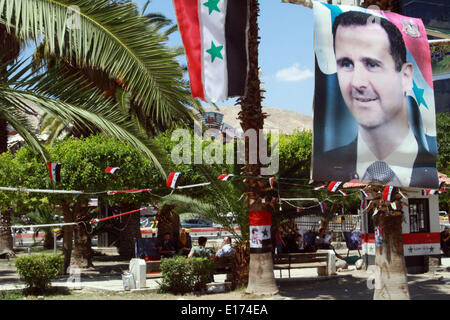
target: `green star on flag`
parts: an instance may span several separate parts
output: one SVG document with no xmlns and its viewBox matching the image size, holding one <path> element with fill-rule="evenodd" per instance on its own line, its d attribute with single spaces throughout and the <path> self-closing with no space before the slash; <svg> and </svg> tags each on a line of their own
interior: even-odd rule
<svg viewBox="0 0 450 320">
<path fill-rule="evenodd" d="M 428 108 L 428 107 L 423 96 L 425 90 L 421 88 L 419 88 L 416 84 L 414 80 L 413 83 L 413 91 L 417 101 L 419 108 L 422 103 L 427 110 Z"/>
<path fill-rule="evenodd" d="M 211 55 L 211 62 L 214 62 L 215 58 L 219 58 L 223 60 L 223 55 L 222 57 L 221 51 L 223 48 L 223 46 L 216 46 L 212 40 L 211 43 L 211 48 L 205 51 Z"/>
<path fill-rule="evenodd" d="M 268 235 L 268 230 L 266 229 L 264 229 L 262 233 L 263 233 L 264 237 L 267 237 Z"/>
<path fill-rule="evenodd" d="M 219 0 L 209 0 L 206 2 L 202 4 L 207 7 L 208 7 L 209 11 L 209 16 L 215 9 L 215 11 L 220 12 L 219 8 L 218 7 L 218 3 L 221 1 Z"/>
</svg>

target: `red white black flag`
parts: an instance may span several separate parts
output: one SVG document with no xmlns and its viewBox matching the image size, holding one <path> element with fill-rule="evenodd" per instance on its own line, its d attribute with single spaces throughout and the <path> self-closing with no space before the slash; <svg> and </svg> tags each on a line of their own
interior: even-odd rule
<svg viewBox="0 0 450 320">
<path fill-rule="evenodd" d="M 178 183 L 182 174 L 181 172 L 171 172 L 168 177 L 166 185 L 171 188 L 175 190 L 178 185 Z"/>
<path fill-rule="evenodd" d="M 320 185 L 322 186 L 315 187 L 314 190 L 316 191 L 320 190 L 327 187 L 325 186 L 327 185 Z"/>
<path fill-rule="evenodd" d="M 229 97 L 245 95 L 246 90 L 248 66 L 247 33 L 249 25 L 249 0 L 208 0 L 174 0 L 173 2 L 177 18 L 178 25 L 183 43 L 185 48 L 192 95 L 208 102 L 225 100 Z"/>
<path fill-rule="evenodd" d="M 217 178 L 222 181 L 227 181 L 231 180 L 234 175 L 232 174 L 222 174 Z"/>
<path fill-rule="evenodd" d="M 61 163 L 49 162 L 47 162 L 47 166 L 49 171 L 49 176 L 52 181 L 56 182 L 60 182 L 60 177 Z"/>
<path fill-rule="evenodd" d="M 120 170 L 120 167 L 107 167 L 105 170 L 106 173 L 114 174 Z"/>
<path fill-rule="evenodd" d="M 382 194 L 382 200 L 391 201 L 393 200 L 394 192 L 394 187 L 392 186 L 386 186 L 383 191 Z"/>
<path fill-rule="evenodd" d="M 328 186 L 328 190 L 332 192 L 336 192 L 341 185 L 342 183 L 342 181 L 332 181 Z"/>
</svg>

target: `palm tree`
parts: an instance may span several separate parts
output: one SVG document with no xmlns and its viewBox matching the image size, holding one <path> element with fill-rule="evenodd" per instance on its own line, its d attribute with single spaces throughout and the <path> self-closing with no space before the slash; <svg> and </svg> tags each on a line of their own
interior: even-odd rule
<svg viewBox="0 0 450 320">
<path fill-rule="evenodd" d="M 125 88 L 132 103 L 140 106 L 142 113 L 161 125 L 169 127 L 178 120 L 192 117 L 191 112 L 184 106 L 199 105 L 189 96 L 186 84 L 182 78 L 182 71 L 175 59 L 175 52 L 167 49 L 161 43 L 162 36 L 149 27 L 147 18 L 139 14 L 135 5 L 128 1 L 92 0 L 73 1 L 65 0 L 8 0 L 0 2 L 0 22 L 4 24 L 7 33 L 15 33 L 18 39 L 25 40 L 43 41 L 43 50 L 49 54 L 64 58 L 66 62 L 80 70 L 96 70 L 106 75 L 115 84 L 112 89 L 117 87 Z M 77 72 L 71 76 L 57 77 L 53 74 L 24 80 L 17 76 L 0 85 L 0 117 L 8 121 L 22 136 L 28 143 L 46 159 L 45 151 L 32 133 L 22 112 L 29 109 L 28 103 L 36 105 L 41 109 L 67 124 L 72 124 L 79 130 L 97 130 L 127 141 L 150 157 L 165 175 L 164 171 L 151 150 L 150 144 L 119 111 L 120 104 L 112 98 L 105 98 L 95 89 Z M 17 65 L 13 70 L 22 77 L 25 73 Z M 68 21 L 75 16 L 76 18 L 71 25 Z"/>
<path fill-rule="evenodd" d="M 259 5 L 258 0 L 250 0 L 250 15 L 248 37 L 249 71 L 247 81 L 247 95 L 239 99 L 238 102 L 241 106 L 239 117 L 243 131 L 252 129 L 259 133 L 263 128 L 264 120 L 267 116 L 262 110 L 262 99 L 259 76 L 258 53 L 258 47 L 259 43 L 257 18 L 259 14 Z M 246 292 L 262 295 L 269 295 L 278 293 L 273 270 L 272 252 L 271 248 L 264 248 L 269 252 L 259 253 L 250 253 L 249 280 Z M 262 203 L 262 199 L 266 199 L 266 190 L 270 189 L 266 180 L 248 178 L 245 183 L 248 199 L 246 206 L 249 212 L 264 211 L 270 212 L 271 208 Z M 247 138 L 245 145 L 245 158 L 246 164 L 242 171 L 245 176 L 258 176 L 260 173 L 261 163 L 253 164 L 249 164 L 249 142 Z"/>
<path fill-rule="evenodd" d="M 382 245 L 376 247 L 376 252 L 375 263 L 379 277 L 375 280 L 379 282 L 375 285 L 374 300 L 387 299 L 410 299 L 403 248 L 402 229 L 403 214 L 401 210 L 402 205 L 401 198 L 397 193 L 395 202 L 397 210 L 390 210 L 391 204 L 387 201 L 379 200 L 373 201 L 372 209 L 377 210 L 377 214 L 373 216 L 374 226 L 377 229 L 382 230 Z M 397 0 L 381 0 L 377 1 L 371 0 L 366 0 L 361 6 L 366 8 L 372 5 L 378 6 L 382 10 L 387 10 L 401 14 L 401 3 Z M 377 187 L 372 187 L 372 193 L 378 193 L 378 198 L 381 190 Z"/>
<path fill-rule="evenodd" d="M 38 208 L 33 212 L 26 214 L 26 216 L 28 219 L 28 224 L 49 224 L 60 223 L 61 217 L 56 214 L 56 210 L 46 206 Z M 43 231 L 45 234 L 44 241 L 43 245 L 44 249 L 53 249 L 54 245 L 53 232 L 51 227 L 38 227 L 34 228 L 34 232 L 33 237 L 35 239 L 39 232 Z"/>
<path fill-rule="evenodd" d="M 201 197 L 175 194 L 165 197 L 159 206 L 172 208 L 173 212 L 181 216 L 188 216 L 193 215 L 203 217 L 211 220 L 219 224 L 224 228 L 230 230 L 234 238 L 233 245 L 236 252 L 233 271 L 234 273 L 233 277 L 237 285 L 246 285 L 248 281 L 249 269 L 249 249 L 248 242 L 249 238 L 248 217 L 247 210 L 243 207 L 244 201 L 242 195 L 245 191 L 243 186 L 240 181 L 223 182 L 218 180 L 217 177 L 220 173 L 212 168 L 207 168 L 201 167 L 200 169 L 205 176 L 212 183 L 205 188 L 204 197 Z M 237 224 L 240 227 L 241 233 L 236 233 L 234 228 Z"/>
</svg>

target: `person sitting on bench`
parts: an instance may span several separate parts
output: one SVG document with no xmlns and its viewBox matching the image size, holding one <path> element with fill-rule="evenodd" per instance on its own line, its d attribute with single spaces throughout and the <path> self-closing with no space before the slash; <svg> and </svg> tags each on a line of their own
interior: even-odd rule
<svg viewBox="0 0 450 320">
<path fill-rule="evenodd" d="M 334 251 L 336 255 L 337 258 L 342 259 L 344 258 L 338 254 L 337 254 L 334 248 L 331 243 L 332 243 L 332 236 L 326 233 L 326 229 L 322 227 L 322 228 L 319 229 L 319 233 L 316 238 L 315 243 L 316 248 L 319 249 L 330 249 Z"/>
</svg>

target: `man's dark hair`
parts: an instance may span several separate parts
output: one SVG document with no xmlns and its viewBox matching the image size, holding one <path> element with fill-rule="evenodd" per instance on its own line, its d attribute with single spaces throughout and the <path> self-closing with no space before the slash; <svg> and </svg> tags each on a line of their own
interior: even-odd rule
<svg viewBox="0 0 450 320">
<path fill-rule="evenodd" d="M 207 240 L 207 238 L 202 236 L 198 238 L 198 243 L 199 245 L 203 245 L 206 244 Z"/>
<path fill-rule="evenodd" d="M 320 229 L 319 227 L 318 233 L 320 233 L 325 230 L 327 230 L 323 227 L 321 227 Z"/>
<path fill-rule="evenodd" d="M 386 19 L 381 17 L 377 17 L 364 12 L 354 11 L 348 11 L 341 14 L 335 18 L 332 28 L 333 36 L 333 43 L 335 43 L 336 32 L 339 25 L 344 26 L 349 26 L 354 25 L 359 26 L 363 26 L 368 24 L 370 18 L 373 24 L 379 22 L 380 25 L 387 33 L 390 45 L 390 53 L 395 63 L 396 72 L 400 72 L 403 65 L 406 61 L 406 49 L 401 32 L 398 29 L 393 23 Z M 365 35 L 356 35 L 362 37 Z"/>
<path fill-rule="evenodd" d="M 228 240 L 231 245 L 232 241 L 231 237 L 227 236 L 226 237 L 225 235 L 224 240 L 228 239 Z"/>
</svg>

